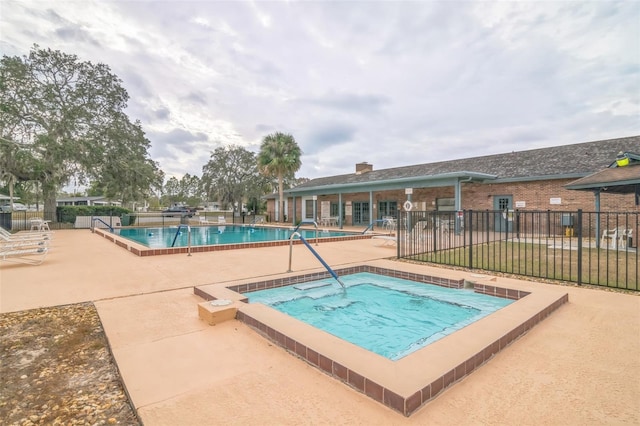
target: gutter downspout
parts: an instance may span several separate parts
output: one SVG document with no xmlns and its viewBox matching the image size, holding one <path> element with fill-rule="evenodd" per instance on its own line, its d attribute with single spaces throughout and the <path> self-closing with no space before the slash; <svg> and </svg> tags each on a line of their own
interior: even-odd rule
<svg viewBox="0 0 640 426">
<path fill-rule="evenodd" d="M 467 183 L 472 181 L 472 177 L 467 177 L 465 180 L 457 179 L 454 188 L 454 207 L 456 212 L 455 225 L 455 234 L 458 235 L 461 233 L 461 229 L 462 227 L 460 222 L 462 218 L 458 214 L 461 210 L 461 183 Z"/>
<path fill-rule="evenodd" d="M 342 199 L 342 195 L 341 191 L 338 195 L 338 221 L 339 229 L 343 229 L 343 217 L 344 211 L 343 213 Z"/>
<path fill-rule="evenodd" d="M 595 223 L 596 229 L 595 231 L 596 235 L 596 246 L 599 250 L 600 246 L 600 210 L 601 209 L 600 202 L 600 195 L 601 189 L 596 189 L 598 190 L 594 190 L 595 202 L 596 219 Z"/>
<path fill-rule="evenodd" d="M 369 226 L 373 228 L 374 220 L 374 216 L 375 218 L 374 211 L 375 209 L 373 201 L 373 191 L 369 191 L 369 202 L 370 206 L 369 219 Z"/>
</svg>

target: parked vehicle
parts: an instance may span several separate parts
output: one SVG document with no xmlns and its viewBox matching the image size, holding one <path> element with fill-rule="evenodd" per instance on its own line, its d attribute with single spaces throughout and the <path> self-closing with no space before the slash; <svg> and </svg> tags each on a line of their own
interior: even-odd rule
<svg viewBox="0 0 640 426">
<path fill-rule="evenodd" d="M 196 213 L 196 209 L 187 206 L 179 205 L 174 205 L 163 211 L 163 215 L 169 217 L 178 216 L 176 215 L 191 217 Z"/>
<path fill-rule="evenodd" d="M 0 211 L 4 212 L 19 211 L 27 211 L 27 207 L 23 204 L 19 203 L 13 203 L 12 207 L 10 203 L 6 203 L 1 206 L 0 207 Z"/>
</svg>

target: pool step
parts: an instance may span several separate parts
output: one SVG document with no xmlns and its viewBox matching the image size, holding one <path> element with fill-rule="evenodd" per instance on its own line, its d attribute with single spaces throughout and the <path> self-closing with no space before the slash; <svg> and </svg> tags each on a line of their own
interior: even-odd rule
<svg viewBox="0 0 640 426">
<path fill-rule="evenodd" d="M 203 302 L 198 304 L 198 312 L 199 318 L 205 321 L 210 325 L 215 325 L 228 320 L 235 319 L 237 311 L 237 303 L 230 300 L 218 299 L 211 301 Z"/>
<path fill-rule="evenodd" d="M 317 282 L 313 283 L 310 283 L 294 285 L 293 287 L 298 290 L 306 290 L 329 286 L 331 285 L 331 283 L 325 282 Z"/>
</svg>

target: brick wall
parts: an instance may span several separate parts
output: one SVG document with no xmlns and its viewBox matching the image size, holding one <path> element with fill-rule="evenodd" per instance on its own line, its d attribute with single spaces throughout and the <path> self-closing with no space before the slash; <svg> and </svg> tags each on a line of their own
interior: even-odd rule
<svg viewBox="0 0 640 426">
<path fill-rule="evenodd" d="M 595 197 L 592 191 L 583 191 L 567 190 L 562 186 L 576 179 L 555 179 L 551 180 L 510 183 L 468 183 L 462 185 L 462 208 L 477 210 L 494 210 L 494 196 L 512 196 L 514 204 L 519 201 L 524 201 L 526 210 L 547 210 L 558 211 L 582 209 L 586 211 L 595 211 Z M 452 186 L 432 188 L 414 188 L 412 198 L 417 210 L 435 210 L 437 198 L 454 198 L 454 190 Z M 604 212 L 640 212 L 640 207 L 635 205 L 635 194 L 612 194 L 604 192 L 600 196 L 600 210 Z M 378 192 L 374 192 L 373 201 L 375 206 L 381 201 L 397 201 L 399 211 L 407 197 L 403 189 Z M 347 193 L 342 195 L 342 202 L 369 202 L 369 192 L 360 192 L 358 193 Z M 316 217 L 320 217 L 320 206 L 322 201 L 338 202 L 338 195 L 317 196 L 317 212 Z M 297 196 L 296 201 L 296 218 L 301 219 L 303 200 Z M 269 199 L 268 210 L 273 211 L 275 203 Z M 560 204 L 550 204 L 551 198 L 560 199 Z M 293 203 L 289 202 L 289 208 L 288 217 L 291 218 Z M 376 209 L 373 215 L 377 215 Z M 346 223 L 350 223 L 349 217 Z"/>
</svg>

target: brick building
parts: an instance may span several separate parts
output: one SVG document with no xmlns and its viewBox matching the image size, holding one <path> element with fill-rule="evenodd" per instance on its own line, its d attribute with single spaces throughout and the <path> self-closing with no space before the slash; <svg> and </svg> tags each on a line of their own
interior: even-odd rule
<svg viewBox="0 0 640 426">
<path fill-rule="evenodd" d="M 639 212 L 640 162 L 635 160 L 640 152 L 640 136 L 628 137 L 492 155 L 377 170 L 369 163 L 357 163 L 354 173 L 318 178 L 285 192 L 287 220 L 294 223 L 300 220 L 323 219 L 331 218 L 337 225 L 365 226 L 386 216 L 396 217 L 399 210 L 408 209 L 425 211 L 490 210 L 543 210 L 562 211 L 581 209 L 594 212 L 594 191 L 569 189 L 564 187 L 609 167 L 616 167 L 616 156 L 620 153 L 633 153 L 625 184 L 637 193 L 607 193 L 607 187 L 601 186 L 597 188 L 598 208 L 602 211 Z M 268 198 L 268 212 L 271 218 L 279 218 L 277 196 Z"/>
</svg>

